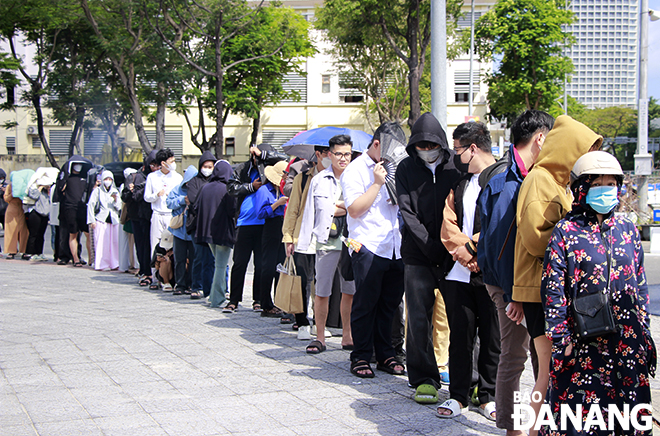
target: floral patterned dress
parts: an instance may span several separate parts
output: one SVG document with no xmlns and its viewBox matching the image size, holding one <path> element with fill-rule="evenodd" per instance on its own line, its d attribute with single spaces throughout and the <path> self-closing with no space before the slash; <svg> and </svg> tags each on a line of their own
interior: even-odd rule
<svg viewBox="0 0 660 436">
<path fill-rule="evenodd" d="M 586 203 L 587 185 L 583 184 L 576 189 L 573 210 L 554 228 L 545 257 L 541 293 L 546 319 L 546 335 L 552 342 L 550 385 L 547 396 L 558 431 L 553 431 L 548 426 L 541 428 L 541 435 L 580 434 L 609 435 L 615 432 L 592 427 L 588 432 L 574 430 L 560 431 L 560 404 L 568 404 L 574 412 L 578 404 L 583 405 L 583 421 L 592 404 L 598 404 L 607 423 L 607 406 L 615 403 L 620 411 L 626 403 L 631 409 L 638 403 L 651 403 L 649 376 L 655 373 L 655 348 L 649 329 L 649 317 L 646 309 L 649 302 L 643 262 L 643 252 L 637 228 L 624 218 L 609 214 L 599 226 L 596 215 Z M 607 289 L 607 270 L 610 270 L 610 296 L 617 332 L 609 335 L 578 342 L 573 330 L 572 300 L 578 295 L 595 293 Z M 631 430 L 616 434 L 650 434 L 651 432 L 638 432 Z M 568 357 L 563 354 L 570 343 L 574 347 Z"/>
</svg>

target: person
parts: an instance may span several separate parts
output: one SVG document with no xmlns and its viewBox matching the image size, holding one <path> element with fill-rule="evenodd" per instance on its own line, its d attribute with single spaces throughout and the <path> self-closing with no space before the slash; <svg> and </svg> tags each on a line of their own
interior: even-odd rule
<svg viewBox="0 0 660 436">
<path fill-rule="evenodd" d="M 138 265 L 135 253 L 135 241 L 131 222 L 128 218 L 128 205 L 123 202 L 123 193 L 126 186 L 126 180 L 138 171 L 134 168 L 128 167 L 123 170 L 124 182 L 118 189 L 122 198 L 122 208 L 120 216 L 119 247 L 119 271 L 128 273 Z"/>
<path fill-rule="evenodd" d="M 644 266 L 644 252 L 637 227 L 624 217 L 615 214 L 621 193 L 623 172 L 616 158 L 605 151 L 593 151 L 584 155 L 577 160 L 571 172 L 572 209 L 553 229 L 544 259 L 541 287 L 541 297 L 545 319 L 545 334 L 552 344 L 552 363 L 550 367 L 550 383 L 547 400 L 553 413 L 552 419 L 560 430 L 560 406 L 568 405 L 574 414 L 578 406 L 584 407 L 581 417 L 583 423 L 591 416 L 590 407 L 598 407 L 602 416 L 609 416 L 613 405 L 623 412 L 625 405 L 631 409 L 638 404 L 650 404 L 652 399 L 649 378 L 655 376 L 656 350 L 650 333 L 649 297 Z M 615 332 L 588 338 L 578 338 L 575 316 L 576 303 L 579 299 L 602 292 L 609 298 L 602 310 L 612 310 Z M 604 435 L 617 434 L 632 434 L 615 422 L 615 431 L 591 429 L 590 434 Z M 542 434 L 553 435 L 558 434 L 577 435 L 583 433 L 571 427 L 564 431 L 551 431 L 546 424 L 541 430 Z M 634 434 L 652 434 L 645 431 Z"/>
<path fill-rule="evenodd" d="M 514 252 L 516 229 L 516 207 L 518 194 L 522 182 L 534 164 L 554 123 L 554 118 L 545 112 L 534 110 L 527 110 L 520 115 L 511 126 L 512 144 L 509 151 L 504 172 L 494 175 L 483 188 L 478 203 L 481 229 L 477 254 L 478 265 L 482 272 L 486 288 L 497 309 L 500 334 L 500 347 L 501 351 L 496 380 L 495 399 L 497 411 L 496 426 L 506 430 L 508 436 L 523 436 L 522 430 L 515 430 L 512 415 L 514 411 L 514 393 L 520 391 L 520 381 L 530 347 L 530 337 L 523 323 L 522 303 L 512 300 Z M 533 367 L 538 374 L 535 351 L 531 342 Z"/>
<path fill-rule="evenodd" d="M 172 210 L 172 220 L 176 217 L 182 217 L 178 227 L 172 228 L 172 222 L 168 226 L 168 230 L 173 236 L 174 276 L 176 284 L 172 295 L 182 295 L 186 293 L 191 293 L 192 273 L 192 265 L 195 258 L 193 241 L 191 236 L 187 233 L 186 229 L 188 201 L 187 196 L 190 182 L 197 176 L 198 170 L 191 164 L 184 172 L 183 180 L 179 185 L 171 190 L 167 196 L 166 201 L 166 206 Z"/>
<path fill-rule="evenodd" d="M 119 219 L 122 205 L 119 192 L 115 185 L 113 173 L 105 169 L 101 174 L 102 184 L 94 189 L 91 194 L 87 206 L 87 225 L 94 230 L 94 238 L 96 251 L 94 266 L 95 270 L 113 270 L 119 268 L 119 236 L 120 226 Z"/>
<path fill-rule="evenodd" d="M 152 212 L 151 204 L 145 201 L 144 196 L 144 192 L 148 175 L 153 172 L 158 171 L 159 167 L 155 162 L 156 154 L 158 150 L 152 150 L 144 159 L 142 168 L 136 173 L 128 177 L 125 181 L 124 189 L 122 192 L 122 200 L 128 204 L 127 218 L 130 222 L 134 234 L 136 250 L 139 266 L 138 274 L 139 278 L 138 284 L 143 287 L 151 286 L 153 282 L 151 269 L 150 267 L 152 254 L 151 249 L 151 243 L 149 238 L 151 222 Z"/>
<path fill-rule="evenodd" d="M 301 279 L 301 291 L 303 295 L 303 312 L 295 315 L 294 329 L 298 329 L 298 340 L 311 340 L 311 333 L 310 322 L 308 318 L 308 310 L 309 298 L 313 293 L 315 278 L 315 260 L 316 246 L 315 242 L 310 243 L 307 250 L 301 250 L 297 247 L 304 213 L 307 203 L 307 198 L 312 178 L 321 171 L 325 169 L 323 162 L 328 163 L 329 147 L 314 146 L 314 157 L 311 162 L 311 167 L 305 172 L 301 172 L 296 175 L 291 185 L 291 193 L 285 213 L 282 231 L 283 235 L 282 242 L 284 243 L 287 256 L 293 256 L 297 272 Z"/>
<path fill-rule="evenodd" d="M 214 274 L 214 257 L 208 243 L 196 244 L 193 232 L 191 236 L 194 246 L 194 259 L 192 262 L 192 282 L 190 296 L 191 299 L 199 299 L 210 296 Z M 196 215 L 197 211 L 197 198 L 203 186 L 210 182 L 214 169 L 214 165 L 217 160 L 211 151 L 206 150 L 201 155 L 198 162 L 198 172 L 196 176 L 192 178 L 188 184 L 186 199 L 188 206 L 188 217 Z"/>
<path fill-rule="evenodd" d="M 555 224 L 561 220 L 570 209 L 572 201 L 568 187 L 570 179 L 570 172 L 578 158 L 592 149 L 596 150 L 600 148 L 603 138 L 581 123 L 565 115 L 560 115 L 556 120 L 544 143 L 534 166 L 525 178 L 520 188 L 516 210 L 516 233 L 514 253 L 514 277 L 511 300 L 521 302 L 528 332 L 534 343 L 539 369 L 534 388 L 531 405 L 537 416 L 546 395 L 548 384 L 551 353 L 551 343 L 545 336 L 545 322 L 540 291 L 542 271 L 542 260 Z M 530 436 L 536 436 L 537 431 L 530 428 Z"/>
<path fill-rule="evenodd" d="M 479 183 L 480 173 L 496 162 L 491 153 L 492 142 L 490 134 L 484 124 L 479 122 L 469 122 L 458 125 L 453 133 L 455 154 L 453 158 L 456 169 L 465 173 L 453 187 L 446 200 L 441 231 L 441 240 L 455 262 L 448 267 L 444 285 L 441 290 L 446 306 L 450 332 L 449 359 L 449 398 L 437 408 L 440 418 L 455 418 L 467 410 L 473 374 L 473 356 L 477 334 L 479 338 L 477 368 L 477 392 L 480 412 L 489 420 L 496 420 L 495 391 L 496 376 L 500 350 L 500 339 L 496 309 L 485 288 L 476 258 L 480 231 L 479 216 L 476 209 L 478 196 L 481 190 Z"/>
<path fill-rule="evenodd" d="M 88 254 L 91 258 L 91 242 L 87 222 L 87 212 L 86 193 L 88 189 L 87 173 L 90 165 L 89 160 L 78 159 L 75 155 L 59 175 L 63 183 L 60 193 L 60 209 L 61 237 L 65 242 L 68 238 L 68 244 L 60 255 L 59 265 L 67 265 L 69 253 L 75 267 L 81 267 L 86 264 L 80 258 L 79 245 L 79 240 L 81 232 L 85 235 Z M 65 225 L 61 226 L 63 221 Z"/>
<path fill-rule="evenodd" d="M 6 208 L 7 210 L 7 203 L 4 199 L 4 194 L 7 186 L 6 173 L 1 167 L 0 170 L 0 222 L 4 227 Z M 0 252 L 2 252 L 1 247 Z"/>
<path fill-rule="evenodd" d="M 334 279 L 339 266 L 343 243 L 341 237 L 346 224 L 346 209 L 339 179 L 350 162 L 352 154 L 352 142 L 349 135 L 338 135 L 330 138 L 328 157 L 331 164 L 313 178 L 308 191 L 297 246 L 302 251 L 306 251 L 315 238 L 316 253 L 315 264 L 316 292 L 314 303 L 314 318 L 318 338 L 305 347 L 308 354 L 317 354 L 326 350 L 325 329 Z M 354 281 L 345 280 L 340 274 L 339 279 L 341 292 L 340 313 L 342 324 L 342 349 L 354 349 L 350 325 L 351 311 L 355 289 Z"/>
<path fill-rule="evenodd" d="M 260 301 L 262 308 L 261 317 L 281 317 L 283 314 L 282 310 L 274 306 L 271 294 L 273 282 L 277 277 L 277 264 L 282 263 L 285 257 L 283 244 L 281 243 L 282 235 L 281 231 L 283 222 L 284 211 L 288 197 L 282 196 L 279 187 L 287 165 L 287 161 L 279 161 L 275 165 L 265 167 L 264 172 L 267 182 L 259 188 L 255 195 L 254 203 L 258 218 L 264 220 L 261 251 L 262 255 L 260 282 Z"/>
<path fill-rule="evenodd" d="M 225 304 L 227 287 L 226 270 L 232 248 L 236 240 L 236 231 L 234 221 L 237 198 L 227 195 L 227 183 L 231 177 L 232 171 L 231 165 L 225 160 L 216 160 L 209 182 L 202 187 L 196 200 L 197 208 L 197 225 L 195 233 L 195 242 L 198 246 L 202 244 L 208 244 L 213 255 L 215 263 L 213 280 L 209 297 L 210 307 L 220 307 Z M 224 307 L 223 312 L 228 312 Z"/>
<path fill-rule="evenodd" d="M 182 176 L 176 172 L 176 163 L 174 154 L 169 148 L 158 150 L 155 159 L 155 164 L 159 166 L 159 170 L 151 173 L 147 176 L 146 183 L 144 190 L 144 200 L 151 204 L 152 211 L 150 231 L 150 249 L 152 254 L 160 239 L 162 231 L 166 229 L 172 217 L 171 209 L 167 208 L 166 199 L 168 194 L 174 187 L 180 184 L 182 180 Z M 164 284 L 164 291 L 173 291 L 173 288 L 168 284 Z M 152 283 L 149 289 L 159 289 L 160 285 L 156 283 Z M 152 276 L 156 270 L 152 267 Z"/>
<path fill-rule="evenodd" d="M 261 144 L 250 148 L 250 157 L 248 161 L 238 165 L 234 170 L 232 177 L 227 185 L 228 194 L 237 198 L 237 237 L 232 259 L 233 263 L 230 275 L 230 302 L 237 308 L 243 297 L 243 289 L 247 267 L 252 256 L 254 260 L 254 267 L 252 293 L 254 311 L 261 312 L 260 294 L 262 251 L 262 236 L 264 220 L 258 218 L 254 203 L 254 195 L 266 180 L 263 174 L 265 165 L 272 165 L 288 158 L 285 154 L 275 151 L 269 144 Z"/>
<path fill-rule="evenodd" d="M 439 345 L 440 360 L 436 361 L 433 343 L 433 328 L 432 317 L 437 300 L 443 300 L 442 295 L 436 291 L 443 287 L 445 265 L 452 260 L 440 238 L 444 205 L 448 194 L 461 175 L 453 163 L 454 151 L 449 149 L 446 134 L 437 120 L 431 113 L 425 113 L 414 123 L 406 151 L 409 155 L 398 166 L 396 174 L 396 189 L 399 208 L 403 220 L 401 254 L 404 265 L 404 288 L 408 316 L 406 345 L 409 384 L 417 389 L 414 398 L 419 403 L 436 403 L 438 398 L 437 391 L 442 385 L 449 383 L 448 365 L 449 329 L 444 304 L 439 307 L 437 333 L 441 338 Z"/>
<path fill-rule="evenodd" d="M 27 213 L 28 239 L 26 250 L 26 254 L 31 255 L 30 259 L 34 261 L 46 261 L 47 259 L 43 254 L 44 242 L 44 238 L 48 225 L 51 205 L 50 194 L 52 185 L 56 182 L 58 171 L 56 168 L 38 168 L 32 177 L 28 185 L 27 195 L 31 201 L 25 204 Z"/>
<path fill-rule="evenodd" d="M 396 359 L 391 335 L 394 313 L 402 300 L 404 286 L 403 273 L 403 264 L 400 253 L 401 240 L 398 218 L 398 207 L 392 203 L 385 185 L 387 172 L 381 161 L 381 142 L 393 140 L 405 145 L 406 137 L 400 126 L 395 123 L 382 123 L 374 133 L 372 141 L 367 151 L 351 163 L 344 171 L 340 179 L 347 215 L 349 238 L 355 242 L 351 257 L 356 290 L 351 313 L 351 327 L 354 349 L 351 353 L 351 373 L 360 378 L 373 378 L 375 374 L 369 363 L 375 351 L 378 369 L 392 374 L 401 375 L 405 373 L 404 365 Z"/>
<path fill-rule="evenodd" d="M 18 253 L 26 254 L 27 245 L 29 234 L 23 207 L 23 201 L 21 197 L 25 197 L 27 185 L 30 177 L 34 174 L 34 170 L 21 170 L 10 173 L 10 182 L 5 189 L 3 197 L 7 205 L 4 223 L 4 250 L 6 259 L 14 259 Z"/>
</svg>

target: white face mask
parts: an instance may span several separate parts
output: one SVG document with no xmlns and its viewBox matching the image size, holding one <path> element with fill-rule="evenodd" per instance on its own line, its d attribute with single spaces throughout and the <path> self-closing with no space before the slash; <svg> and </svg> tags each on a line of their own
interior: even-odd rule
<svg viewBox="0 0 660 436">
<path fill-rule="evenodd" d="M 202 168 L 200 172 L 201 172 L 204 177 L 208 177 L 212 174 L 213 170 L 211 167 L 211 169 L 207 168 Z"/>
<path fill-rule="evenodd" d="M 110 189 L 110 188 L 112 185 L 112 180 L 104 180 L 103 183 L 106 188 L 106 189 Z"/>
<path fill-rule="evenodd" d="M 73 165 L 73 171 L 78 172 L 80 172 L 82 169 L 82 165 L 80 164 L 77 164 Z"/>
<path fill-rule="evenodd" d="M 326 156 L 326 157 L 323 158 L 321 163 L 324 168 L 328 168 L 332 166 L 332 162 L 330 158 Z"/>
<path fill-rule="evenodd" d="M 434 162 L 439 158 L 441 149 L 438 146 L 437 148 L 430 150 L 417 150 L 418 156 L 423 160 L 428 163 L 432 163 Z"/>
<path fill-rule="evenodd" d="M 168 169 L 173 172 L 176 171 L 176 166 L 177 168 L 176 162 L 172 162 L 171 165 L 169 162 L 167 165 Z"/>
</svg>

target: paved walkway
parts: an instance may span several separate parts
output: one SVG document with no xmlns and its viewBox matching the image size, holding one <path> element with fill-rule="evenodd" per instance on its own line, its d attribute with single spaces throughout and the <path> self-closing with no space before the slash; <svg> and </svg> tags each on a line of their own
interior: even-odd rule
<svg viewBox="0 0 660 436">
<path fill-rule="evenodd" d="M 427 435 L 505 434 L 473 409 L 456 420 L 439 420 L 434 407 L 415 404 L 406 377 L 396 377 L 378 371 L 375 380 L 361 380 L 349 374 L 348 352 L 341 349 L 339 335 L 328 340 L 328 351 L 315 356 L 304 354 L 305 342 L 299 341 L 289 325 L 282 326 L 277 319 L 262 318 L 244 306 L 235 314 L 225 314 L 198 301 L 137 287 L 133 276 L 114 272 L 97 272 L 87 268 L 59 267 L 53 264 L 0 260 L 0 436 L 47 435 L 264 435 Z M 523 391 L 532 389 L 531 371 L 525 371 Z M 660 330 L 660 322 L 654 317 L 655 337 Z M 441 400 L 447 399 L 447 389 L 440 391 Z M 658 393 L 658 382 L 653 381 L 654 390 Z"/>
</svg>

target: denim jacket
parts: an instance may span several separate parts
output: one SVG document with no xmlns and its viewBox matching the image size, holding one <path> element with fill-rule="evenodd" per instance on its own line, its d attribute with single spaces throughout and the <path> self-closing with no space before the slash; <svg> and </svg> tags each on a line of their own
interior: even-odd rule
<svg viewBox="0 0 660 436">
<path fill-rule="evenodd" d="M 297 246 L 297 250 L 302 251 L 306 251 L 311 243 L 312 239 L 312 234 L 315 235 L 318 243 L 327 243 L 335 211 L 337 196 L 337 189 L 341 189 L 331 167 L 325 169 L 312 178 L 311 184 L 308 192 Z"/>
</svg>

